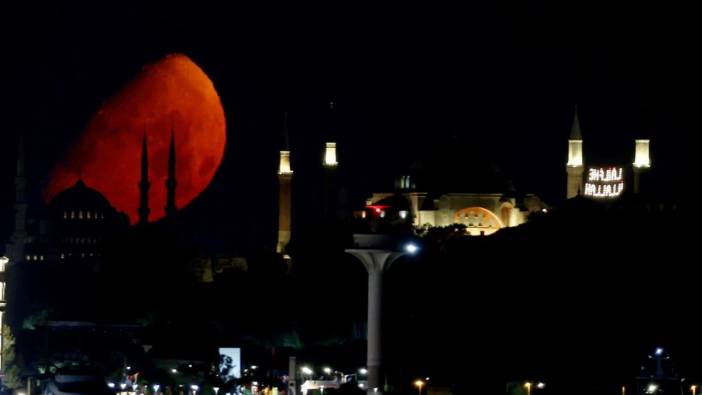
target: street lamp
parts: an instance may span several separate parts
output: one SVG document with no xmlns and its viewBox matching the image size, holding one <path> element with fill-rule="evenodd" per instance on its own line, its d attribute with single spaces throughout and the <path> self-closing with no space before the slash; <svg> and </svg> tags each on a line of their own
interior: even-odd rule
<svg viewBox="0 0 702 395">
<path fill-rule="evenodd" d="M 532 382 L 525 382 L 524 386 L 527 390 L 527 395 L 531 395 Z"/>
<path fill-rule="evenodd" d="M 155 384 L 152 386 L 154 394 L 157 394 L 160 387 L 160 385 L 156 384 Z"/>
<path fill-rule="evenodd" d="M 421 380 L 419 379 L 415 381 L 414 384 L 418 389 L 418 391 L 419 395 L 421 395 L 422 391 L 422 387 L 423 387 L 425 383 Z"/>
<path fill-rule="evenodd" d="M 696 391 L 697 387 L 696 385 L 692 385 L 690 388 L 692 395 L 696 395 Z"/>
<path fill-rule="evenodd" d="M 407 253 L 411 254 L 415 254 L 419 249 L 418 245 L 414 243 L 409 243 L 405 244 L 404 248 Z"/>
<path fill-rule="evenodd" d="M 221 389 L 218 387 L 213 387 L 213 391 L 215 392 L 215 395 L 217 395 L 219 390 Z"/>
<path fill-rule="evenodd" d="M 646 393 L 651 394 L 652 394 L 656 393 L 658 389 L 658 385 L 654 383 L 650 383 L 647 387 Z"/>
<path fill-rule="evenodd" d="M 324 367 L 323 370 L 326 375 L 330 375 L 332 373 L 332 369 L 329 367 Z"/>
<path fill-rule="evenodd" d="M 539 389 L 541 389 L 545 388 L 545 383 L 541 382 L 539 382 L 536 387 Z"/>
<path fill-rule="evenodd" d="M 199 390 L 199 386 L 194 384 L 190 386 L 191 389 L 193 393 L 193 395 L 196 395 L 198 390 Z"/>
<path fill-rule="evenodd" d="M 361 375 L 366 375 L 368 372 L 366 368 L 361 368 L 360 367 L 359 372 Z"/>
</svg>

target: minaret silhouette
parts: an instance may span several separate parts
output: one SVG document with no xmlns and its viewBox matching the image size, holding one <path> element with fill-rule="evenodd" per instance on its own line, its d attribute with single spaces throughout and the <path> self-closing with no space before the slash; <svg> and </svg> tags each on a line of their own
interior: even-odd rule
<svg viewBox="0 0 702 395">
<path fill-rule="evenodd" d="M 283 145 L 280 151 L 280 156 L 278 176 L 279 180 L 279 209 L 278 232 L 278 237 L 276 251 L 281 254 L 285 254 L 285 250 L 291 238 L 291 194 L 292 190 L 291 186 L 293 174 L 290 161 L 290 150 L 288 140 L 287 113 L 284 113 L 283 132 Z"/>
<path fill-rule="evenodd" d="M 338 206 L 338 200 L 337 198 L 339 189 L 338 182 L 337 168 L 339 164 L 337 160 L 337 122 L 336 106 L 334 100 L 329 103 L 329 109 L 325 134 L 326 138 L 322 164 L 324 169 L 323 200 L 323 216 L 325 220 L 330 220 L 336 217 Z"/>
<path fill-rule="evenodd" d="M 143 136 L 141 165 L 141 178 L 138 184 L 140 191 L 140 205 L 138 211 L 139 219 L 139 223 L 143 224 L 147 223 L 150 211 L 149 206 L 149 192 L 150 184 L 148 176 L 148 153 L 146 131 Z"/>
<path fill-rule="evenodd" d="M 568 142 L 568 161 L 566 165 L 567 179 L 567 189 L 566 198 L 569 199 L 574 197 L 580 195 L 583 187 L 584 179 L 584 166 L 583 141 L 579 118 L 577 104 L 574 108 L 573 123 L 572 123 L 570 136 Z"/>
<path fill-rule="evenodd" d="M 27 223 L 27 213 L 28 205 L 26 201 L 26 188 L 27 184 L 25 170 L 25 157 L 24 140 L 23 135 L 20 134 L 17 147 L 17 163 L 15 181 L 15 202 L 14 206 L 15 214 L 15 219 L 14 230 L 11 239 L 11 247 L 8 252 L 9 257 L 12 263 L 16 263 L 24 259 L 24 251 L 28 236 L 26 225 Z"/>
<path fill-rule="evenodd" d="M 167 195 L 165 210 L 166 216 L 174 215 L 177 210 L 175 198 L 177 184 L 176 175 L 176 156 L 174 134 L 173 128 L 171 134 L 168 165 L 168 176 L 166 181 Z"/>
</svg>

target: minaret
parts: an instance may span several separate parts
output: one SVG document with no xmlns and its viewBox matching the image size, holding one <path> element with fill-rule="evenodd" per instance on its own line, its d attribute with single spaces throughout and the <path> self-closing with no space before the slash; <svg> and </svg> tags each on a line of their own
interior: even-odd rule
<svg viewBox="0 0 702 395">
<path fill-rule="evenodd" d="M 167 199 L 165 209 L 166 216 L 174 215 L 177 210 L 175 202 L 175 197 L 177 184 L 176 177 L 176 156 L 174 135 L 174 131 L 172 130 L 170 142 L 168 165 L 168 177 L 166 181 L 167 195 Z"/>
<path fill-rule="evenodd" d="M 139 219 L 139 223 L 143 224 L 147 223 L 150 211 L 149 206 L 149 192 L 150 184 L 148 176 L 148 154 L 146 133 L 144 133 L 142 146 L 141 169 L 141 178 L 138 184 L 140 192 L 140 205 L 138 211 Z"/>
<path fill-rule="evenodd" d="M 293 172 L 291 168 L 290 157 L 290 150 L 288 142 L 287 113 L 284 113 L 284 119 L 283 132 L 284 134 L 282 151 L 281 149 L 280 154 L 278 175 L 279 183 L 279 207 L 278 236 L 276 249 L 276 253 L 283 254 L 291 238 L 291 187 Z"/>
<path fill-rule="evenodd" d="M 640 178 L 642 173 L 650 169 L 651 165 L 649 145 L 650 145 L 650 140 L 646 139 L 637 139 L 635 142 L 635 158 L 633 163 L 634 183 L 634 193 L 640 193 Z"/>
<path fill-rule="evenodd" d="M 25 161 L 24 138 L 20 134 L 17 149 L 17 163 L 15 181 L 15 205 L 14 203 L 15 219 L 14 229 L 11 240 L 7 253 L 11 263 L 18 263 L 24 259 L 25 245 L 28 237 L 26 225 L 27 221 L 27 212 L 28 206 L 25 196 L 26 188 Z"/>
<path fill-rule="evenodd" d="M 576 105 L 569 141 L 568 160 L 566 168 L 568 177 L 567 180 L 567 199 L 573 198 L 582 192 L 583 184 L 584 165 L 583 160 L 583 152 L 582 148 L 583 142 L 578 115 L 577 107 Z"/>
<path fill-rule="evenodd" d="M 337 156 L 336 129 L 336 121 L 334 117 L 335 103 L 332 101 L 330 105 L 328 128 L 327 134 L 328 138 L 325 143 L 325 147 L 323 155 L 324 181 L 323 201 L 324 219 L 331 219 L 336 212 L 337 205 L 336 198 L 338 189 L 337 186 L 337 169 L 338 165 Z"/>
</svg>

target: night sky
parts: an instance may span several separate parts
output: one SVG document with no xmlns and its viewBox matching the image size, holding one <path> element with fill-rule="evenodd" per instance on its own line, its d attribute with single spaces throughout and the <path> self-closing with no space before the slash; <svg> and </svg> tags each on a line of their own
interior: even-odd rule
<svg viewBox="0 0 702 395">
<path fill-rule="evenodd" d="M 30 182 L 39 185 L 53 164 L 81 131 L 99 105 L 139 72 L 142 66 L 175 51 L 188 55 L 210 76 L 222 99 L 228 123 L 228 143 L 223 164 L 209 189 L 191 206 L 189 215 L 200 218 L 202 228 L 213 229 L 212 238 L 228 238 L 242 249 L 274 248 L 277 156 L 281 144 L 282 111 L 288 111 L 298 220 L 318 203 L 311 192 L 319 182 L 321 149 L 330 132 L 327 103 L 335 100 L 339 157 L 353 205 L 360 206 L 368 193 L 391 190 L 394 176 L 417 160 L 428 160 L 446 153 L 468 159 L 456 161 L 467 177 L 489 162 L 500 166 L 524 192 L 536 193 L 550 204 L 559 204 L 565 193 L 565 159 L 574 103 L 579 105 L 587 161 L 628 164 L 633 160 L 633 138 L 651 138 L 655 188 L 664 195 L 681 196 L 688 194 L 692 144 L 689 138 L 694 122 L 697 43 L 693 45 L 693 12 L 673 3 L 610 2 L 528 2 L 490 6 L 471 4 L 461 9 L 433 6 L 343 4 L 333 7 L 318 5 L 257 9 L 210 4 L 181 6 L 167 3 L 97 5 L 93 4 L 5 6 L 0 19 L 0 32 L 4 38 L 0 77 L 3 157 L 0 224 L 3 236 L 11 232 L 15 143 L 19 132 L 27 135 Z"/>
</svg>

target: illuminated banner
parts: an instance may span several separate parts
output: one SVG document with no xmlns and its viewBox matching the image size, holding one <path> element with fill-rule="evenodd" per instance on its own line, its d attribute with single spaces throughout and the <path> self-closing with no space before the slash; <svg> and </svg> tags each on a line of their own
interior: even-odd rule
<svg viewBox="0 0 702 395">
<path fill-rule="evenodd" d="M 233 379 L 241 378 L 241 357 L 240 348 L 219 348 L 219 359 L 218 376 L 225 383 Z"/>
<path fill-rule="evenodd" d="M 589 168 L 587 181 L 585 184 L 584 195 L 589 197 L 607 199 L 615 198 L 621 195 L 624 189 L 623 167 L 608 166 L 610 167 L 597 167 Z"/>
</svg>

